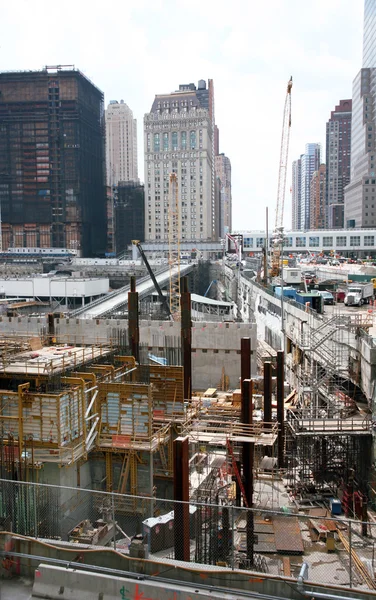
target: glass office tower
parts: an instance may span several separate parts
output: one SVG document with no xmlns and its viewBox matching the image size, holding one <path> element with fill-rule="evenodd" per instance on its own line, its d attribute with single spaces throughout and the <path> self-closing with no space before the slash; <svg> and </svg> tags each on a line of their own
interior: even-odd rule
<svg viewBox="0 0 376 600">
<path fill-rule="evenodd" d="M 364 15 L 363 49 L 363 68 L 371 68 L 376 67 L 376 5 L 375 0 L 365 0 Z"/>
</svg>

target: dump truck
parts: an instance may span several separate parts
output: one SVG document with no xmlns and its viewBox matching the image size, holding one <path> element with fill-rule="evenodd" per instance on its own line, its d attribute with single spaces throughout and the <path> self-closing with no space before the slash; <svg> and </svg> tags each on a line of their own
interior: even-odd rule
<svg viewBox="0 0 376 600">
<path fill-rule="evenodd" d="M 362 306 L 363 304 L 367 304 L 373 299 L 374 291 L 374 287 L 372 282 L 366 283 L 359 283 L 353 284 L 349 284 L 344 300 L 345 306 L 352 305 Z"/>
</svg>

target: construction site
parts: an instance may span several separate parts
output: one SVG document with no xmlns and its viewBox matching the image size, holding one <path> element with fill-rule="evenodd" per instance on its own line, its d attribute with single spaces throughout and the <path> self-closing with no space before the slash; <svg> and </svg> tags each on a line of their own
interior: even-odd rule
<svg viewBox="0 0 376 600">
<path fill-rule="evenodd" d="M 125 556 L 158 561 L 174 560 L 239 570 L 253 570 L 266 577 L 298 577 L 304 562 L 309 565 L 311 582 L 349 586 L 356 590 L 376 590 L 373 568 L 375 532 L 371 475 L 372 433 L 370 409 L 339 384 L 345 380 L 339 362 L 346 363 L 345 354 L 326 356 L 331 368 L 324 370 L 314 358 L 328 346 L 338 354 L 334 340 L 322 329 L 327 344 L 307 341 L 306 353 L 290 344 L 285 351 L 276 351 L 264 341 L 256 341 L 255 324 L 235 324 L 237 349 L 229 350 L 232 331 L 216 323 L 216 339 L 209 323 L 199 325 L 208 338 L 199 356 L 192 344 L 192 330 L 198 345 L 199 333 L 192 322 L 191 301 L 187 278 L 183 278 L 169 308 L 175 321 L 165 322 L 174 335 L 144 334 L 151 325 L 139 320 L 139 302 L 136 281 L 132 278 L 127 320 L 96 319 L 85 336 L 84 322 L 73 319 L 73 326 L 50 314 L 42 327 L 41 318 L 5 319 L 2 323 L 0 374 L 0 521 L 2 530 L 39 540 L 52 540 L 60 550 L 79 543 L 81 550 L 93 546 L 114 548 Z M 205 362 L 208 386 L 196 387 L 192 361 Z M 332 328 L 342 337 L 353 329 L 339 319 L 325 327 Z M 28 332 L 20 330 L 28 323 Z"/>
<path fill-rule="evenodd" d="M 195 264 L 181 264 L 177 175 L 169 176 L 169 265 L 154 274 L 140 240 L 132 240 L 149 274 L 125 287 L 70 309 L 66 298 L 66 313 L 0 316 L 0 535 L 0 574 L 4 579 L 19 575 L 34 577 L 34 597 L 69 597 L 68 589 L 82 585 L 87 596 L 104 600 L 107 586 L 114 586 L 112 597 L 143 598 L 153 585 L 153 597 L 163 600 L 163 573 L 175 582 L 180 598 L 228 597 L 222 589 L 236 590 L 236 597 L 251 597 L 250 593 L 289 598 L 368 598 L 375 595 L 376 489 L 374 483 L 374 376 L 376 363 L 371 320 L 338 310 L 324 316 L 308 306 L 282 300 L 267 287 L 247 278 L 241 271 L 240 243 L 236 270 L 222 261 L 222 284 L 216 282 L 218 296 L 223 288 L 234 290 L 230 301 L 206 297 L 214 278 L 203 296 L 191 296 L 187 275 L 196 269 Z M 282 235 L 283 203 L 278 203 L 271 271 L 277 277 L 281 270 L 284 249 L 278 245 Z M 281 165 L 287 165 L 288 133 L 291 121 L 291 79 L 286 93 Z M 157 292 L 157 310 L 150 310 L 150 320 L 140 319 L 141 305 Z M 280 169 L 279 202 L 284 200 L 285 173 Z M 115 579 L 131 575 L 138 580 L 126 587 Z M 113 580 L 96 584 L 98 575 Z"/>
</svg>

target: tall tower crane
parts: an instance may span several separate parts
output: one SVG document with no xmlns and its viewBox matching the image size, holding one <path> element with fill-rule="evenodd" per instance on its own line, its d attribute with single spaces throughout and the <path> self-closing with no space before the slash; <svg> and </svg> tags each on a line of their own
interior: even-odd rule
<svg viewBox="0 0 376 600">
<path fill-rule="evenodd" d="M 173 320 L 180 321 L 180 218 L 178 190 L 178 183 L 176 173 L 171 173 L 169 179 L 169 207 L 168 222 L 169 244 L 169 259 L 170 281 L 170 309 Z"/>
<path fill-rule="evenodd" d="M 273 246 L 271 270 L 270 276 L 277 276 L 280 272 L 281 248 L 282 243 L 285 193 L 290 134 L 291 124 L 291 92 L 293 83 L 291 77 L 287 84 L 287 88 L 284 107 L 281 145 L 279 169 L 275 227 L 273 239 Z"/>
</svg>

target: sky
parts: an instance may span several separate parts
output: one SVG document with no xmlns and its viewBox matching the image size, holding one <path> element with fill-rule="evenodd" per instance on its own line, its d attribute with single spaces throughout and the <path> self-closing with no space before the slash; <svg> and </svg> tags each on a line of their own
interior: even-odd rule
<svg viewBox="0 0 376 600">
<path fill-rule="evenodd" d="M 107 3 L 96 0 L 19 0 L 15 2 L 0 0 L 0 71 L 19 70 L 37 70 L 46 65 L 75 65 L 104 92 L 106 105 L 113 99 L 123 99 L 130 106 L 138 122 L 139 175 L 143 181 L 143 115 L 150 110 L 155 94 L 172 92 L 181 84 L 210 78 L 214 80 L 215 98 L 215 119 L 220 131 L 220 150 L 230 158 L 232 164 L 233 230 L 261 229 L 265 227 L 265 207 L 269 207 L 269 228 L 274 225 L 283 112 L 287 80 L 293 75 L 291 136 L 285 207 L 285 227 L 291 227 L 291 161 L 300 157 L 307 142 L 321 142 L 325 158 L 325 125 L 338 100 L 352 97 L 352 81 L 361 67 L 362 52 L 363 0 L 267 0 L 113 0 Z"/>
</svg>

